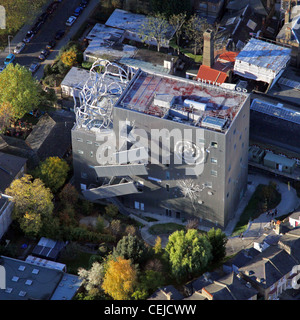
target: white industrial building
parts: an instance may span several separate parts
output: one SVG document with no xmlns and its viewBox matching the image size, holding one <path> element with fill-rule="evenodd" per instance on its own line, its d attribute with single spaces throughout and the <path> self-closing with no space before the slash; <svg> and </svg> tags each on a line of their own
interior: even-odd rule
<svg viewBox="0 0 300 320">
<path fill-rule="evenodd" d="M 234 67 L 234 73 L 247 79 L 255 80 L 264 82 L 273 85 L 279 78 L 285 69 L 288 64 L 290 60 L 291 54 L 291 49 L 260 40 L 252 38 L 238 55 L 235 62 Z"/>
</svg>

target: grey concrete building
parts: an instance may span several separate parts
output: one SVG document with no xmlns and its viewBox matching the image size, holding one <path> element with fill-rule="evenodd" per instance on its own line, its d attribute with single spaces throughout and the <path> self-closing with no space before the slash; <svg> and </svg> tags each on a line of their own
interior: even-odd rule
<svg viewBox="0 0 300 320">
<path fill-rule="evenodd" d="M 196 216 L 203 222 L 223 228 L 234 215 L 237 206 L 247 186 L 249 123 L 249 96 L 244 93 L 230 91 L 222 88 L 173 76 L 152 73 L 139 70 L 118 95 L 104 96 L 88 109 L 86 104 L 77 109 L 77 121 L 72 131 L 72 140 L 75 182 L 87 199 L 94 201 L 117 197 L 124 207 L 141 211 L 157 213 L 181 219 Z"/>
</svg>

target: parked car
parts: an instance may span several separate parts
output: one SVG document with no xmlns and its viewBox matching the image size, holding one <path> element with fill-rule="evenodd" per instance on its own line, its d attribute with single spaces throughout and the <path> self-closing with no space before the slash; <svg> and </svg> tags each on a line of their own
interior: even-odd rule
<svg viewBox="0 0 300 320">
<path fill-rule="evenodd" d="M 72 26 L 73 25 L 77 18 L 74 16 L 70 16 L 66 22 L 66 26 Z"/>
<path fill-rule="evenodd" d="M 43 22 L 41 23 L 45 23 L 46 19 L 47 21 L 48 16 L 49 16 L 47 12 L 44 12 L 43 15 L 42 13 L 38 19 L 38 21 Z"/>
<path fill-rule="evenodd" d="M 35 62 L 31 64 L 29 68 L 29 69 L 31 72 L 32 73 L 36 72 L 40 66 L 40 63 L 39 62 Z"/>
<path fill-rule="evenodd" d="M 0 72 L 2 72 L 5 68 L 6 66 L 5 65 L 1 65 L 0 68 Z"/>
<path fill-rule="evenodd" d="M 39 57 L 39 59 L 43 61 L 43 60 L 47 59 L 46 58 L 50 53 L 51 52 L 47 49 L 43 49 L 40 54 Z"/>
<path fill-rule="evenodd" d="M 64 30 L 60 30 L 56 32 L 55 39 L 58 40 L 62 38 L 65 33 L 65 31 Z"/>
<path fill-rule="evenodd" d="M 23 40 L 23 42 L 27 43 L 31 41 L 31 40 L 34 36 L 34 33 L 32 31 L 28 31 Z"/>
<path fill-rule="evenodd" d="M 88 0 L 82 0 L 80 4 L 81 7 L 85 8 L 88 4 Z"/>
<path fill-rule="evenodd" d="M 83 9 L 84 8 L 80 6 L 78 7 L 74 10 L 74 11 L 73 15 L 76 17 L 77 17 L 82 13 Z"/>
<path fill-rule="evenodd" d="M 14 50 L 14 54 L 18 54 L 22 52 L 21 51 L 25 48 L 26 44 L 23 42 L 19 42 L 21 43 L 18 43 Z"/>
<path fill-rule="evenodd" d="M 59 2 L 57 1 L 55 1 L 51 3 L 48 7 L 46 11 L 50 16 L 54 11 L 55 11 L 59 4 Z"/>
<path fill-rule="evenodd" d="M 42 26 L 43 24 L 43 22 L 41 21 L 37 21 L 36 23 L 31 30 L 31 32 L 35 33 L 34 34 L 38 33 L 38 32 Z"/>
<path fill-rule="evenodd" d="M 6 66 L 11 63 L 13 63 L 15 59 L 15 55 L 11 53 L 5 58 L 4 63 L 5 67 Z"/>
<path fill-rule="evenodd" d="M 56 41 L 54 40 L 53 40 L 49 41 L 50 42 L 46 45 L 46 49 L 50 50 L 54 48 L 56 44 Z"/>
</svg>

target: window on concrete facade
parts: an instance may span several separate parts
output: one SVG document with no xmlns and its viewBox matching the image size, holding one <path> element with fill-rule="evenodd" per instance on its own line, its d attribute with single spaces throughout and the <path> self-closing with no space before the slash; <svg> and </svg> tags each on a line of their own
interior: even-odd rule
<svg viewBox="0 0 300 320">
<path fill-rule="evenodd" d="M 217 171 L 215 170 L 211 170 L 211 175 L 216 177 L 217 175 Z"/>
</svg>

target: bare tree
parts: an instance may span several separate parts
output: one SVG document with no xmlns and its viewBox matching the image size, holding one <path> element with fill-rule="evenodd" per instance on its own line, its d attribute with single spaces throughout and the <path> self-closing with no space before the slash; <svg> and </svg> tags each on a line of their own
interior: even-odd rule
<svg viewBox="0 0 300 320">
<path fill-rule="evenodd" d="M 194 54 L 196 55 L 203 44 L 203 34 L 208 28 L 212 28 L 212 26 L 208 23 L 206 19 L 198 16 L 195 13 L 194 15 L 190 17 L 190 18 L 185 25 L 185 29 L 184 29 L 186 37 L 193 43 Z"/>
<path fill-rule="evenodd" d="M 143 42 L 149 42 L 154 39 L 156 43 L 157 47 L 157 51 L 159 52 L 162 45 L 163 44 L 170 40 L 171 36 L 170 34 L 171 29 L 170 25 L 168 21 L 163 14 L 157 12 L 154 16 L 150 16 L 146 19 L 145 23 L 141 25 L 141 27 L 139 31 L 139 35 L 141 38 Z M 172 34 L 173 36 L 173 31 Z"/>
<path fill-rule="evenodd" d="M 175 36 L 176 38 L 177 49 L 178 55 L 180 51 L 179 47 L 179 43 L 180 37 L 182 33 L 182 27 L 186 20 L 186 13 L 180 13 L 178 14 L 174 14 L 169 18 L 169 22 L 172 27 L 173 27 Z"/>
<path fill-rule="evenodd" d="M 196 229 L 197 230 L 199 226 L 199 219 L 197 218 L 193 219 L 191 219 L 187 221 L 186 228 L 186 230 L 192 229 Z"/>
</svg>

